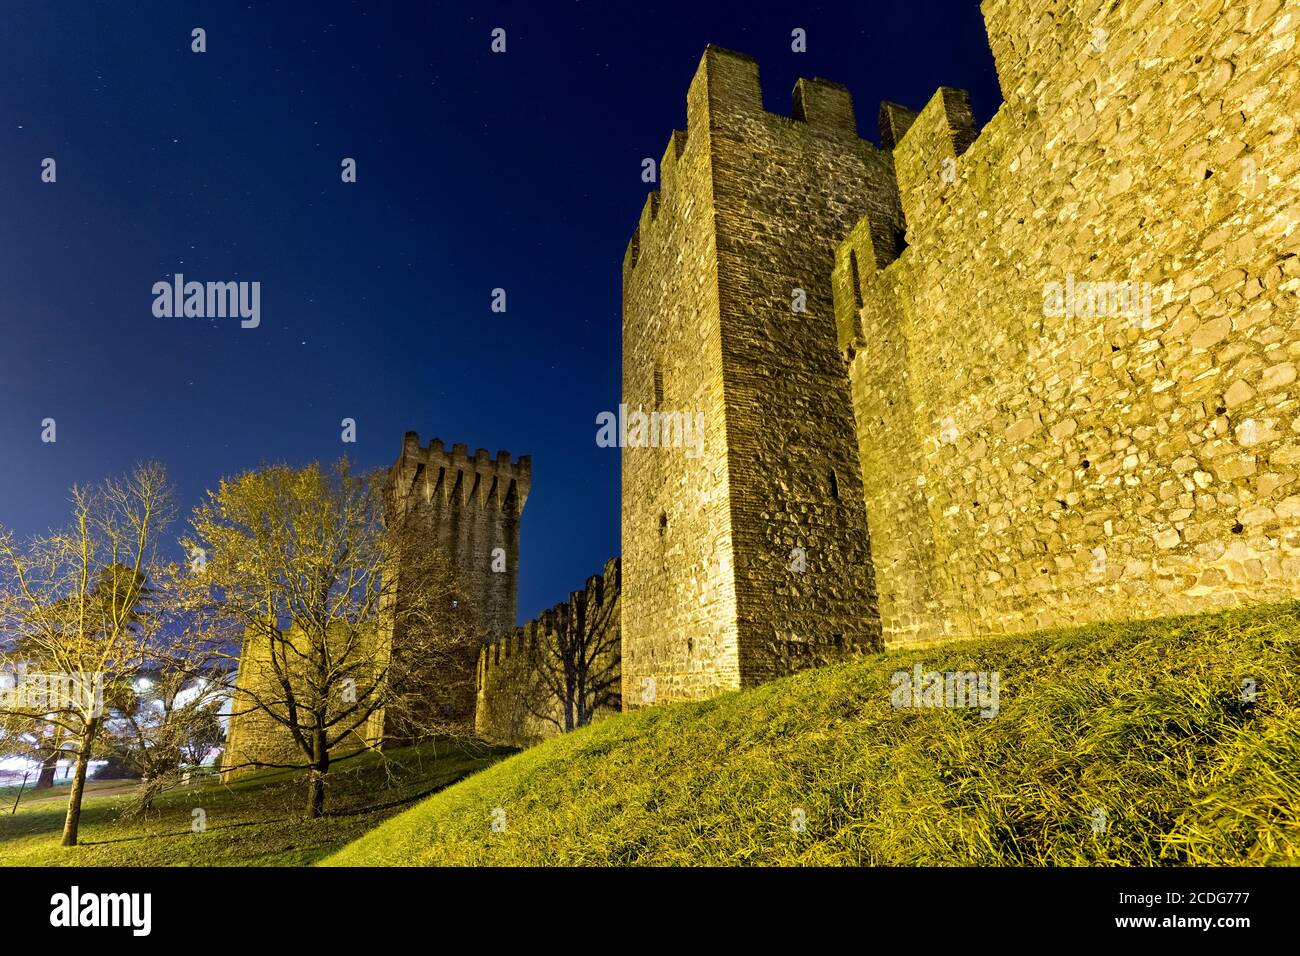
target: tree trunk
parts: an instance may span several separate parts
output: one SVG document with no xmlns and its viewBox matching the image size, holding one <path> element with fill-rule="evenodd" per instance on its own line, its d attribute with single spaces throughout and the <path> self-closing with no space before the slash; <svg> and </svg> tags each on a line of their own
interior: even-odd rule
<svg viewBox="0 0 1300 956">
<path fill-rule="evenodd" d="M 56 746 L 52 746 L 45 754 L 37 781 L 33 789 L 48 789 L 54 786 L 55 779 L 60 751 Z"/>
<path fill-rule="evenodd" d="M 144 776 L 142 780 L 139 801 L 139 810 L 142 815 L 152 809 L 155 797 L 162 790 L 161 777 L 152 777 Z"/>
<path fill-rule="evenodd" d="M 314 819 L 322 816 L 324 803 L 324 774 L 314 766 L 308 773 L 308 792 L 307 813 L 308 817 Z"/>
<path fill-rule="evenodd" d="M 325 796 L 325 776 L 329 767 L 329 754 L 326 745 L 326 732 L 317 730 L 313 735 L 313 765 L 308 774 L 308 795 L 307 814 L 309 818 L 315 819 L 323 815 Z"/>
<path fill-rule="evenodd" d="M 77 845 L 79 826 L 85 782 L 95 735 L 99 726 L 99 718 L 92 718 L 85 726 L 80 744 L 78 748 L 69 797 L 62 840 L 62 845 L 68 847 Z"/>
</svg>

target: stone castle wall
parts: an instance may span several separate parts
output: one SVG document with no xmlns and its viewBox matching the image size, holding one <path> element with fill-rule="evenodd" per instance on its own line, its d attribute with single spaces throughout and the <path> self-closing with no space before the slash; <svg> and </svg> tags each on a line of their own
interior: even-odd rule
<svg viewBox="0 0 1300 956">
<path fill-rule="evenodd" d="M 1294 382 L 1300 354 L 1300 231 L 1300 153 L 1293 133 L 1300 110 L 1300 76 L 1295 41 L 1300 5 L 1273 0 L 1115 3 L 986 0 L 983 7 L 1006 102 L 977 137 L 964 93 L 941 89 L 892 148 L 907 237 L 902 254 L 875 241 L 885 225 L 864 217 L 838 250 L 835 283 L 840 342 L 848 356 L 884 631 L 891 640 L 918 640 L 1196 610 L 1300 596 L 1300 415 Z M 1151 314 L 1113 300 L 1059 311 L 1056 292 L 1090 282 L 1150 284 Z"/>
<path fill-rule="evenodd" d="M 587 579 L 585 590 L 572 593 L 567 601 L 481 648 L 478 663 L 475 731 L 484 739 L 521 746 L 531 745 L 561 732 L 566 726 L 564 699 L 557 691 L 567 685 L 562 660 L 587 660 L 586 685 L 608 688 L 606 693 L 588 691 L 588 699 L 599 702 L 594 719 L 620 711 L 619 651 L 620 647 L 620 560 L 611 558 L 601 574 Z M 578 653 L 564 654 L 564 642 L 582 634 Z M 576 688 L 579 677 L 576 668 L 568 678 Z"/>
<path fill-rule="evenodd" d="M 603 621 L 611 660 L 620 653 L 623 707 L 705 697 L 883 646 L 1300 597 L 1300 406 L 1295 389 L 1300 352 L 1300 153 L 1294 133 L 1300 110 L 1299 0 L 985 0 L 983 8 L 1005 102 L 984 130 L 976 130 L 966 93 L 942 87 L 919 114 L 889 102 L 880 109 L 881 147 L 859 139 L 849 92 L 825 80 L 799 80 L 790 118 L 765 112 L 754 61 L 710 46 L 687 92 L 687 131 L 672 134 L 623 262 L 623 401 L 629 411 L 702 417 L 703 446 L 623 448 L 622 561 L 527 627 L 514 629 L 519 519 L 529 490 L 530 461 L 407 438 L 391 477 L 393 515 L 423 514 L 483 611 L 483 638 L 504 635 L 478 653 L 475 725 L 485 738 L 527 745 L 560 729 L 557 694 L 537 679 L 539 660 L 579 612 Z M 492 571 L 494 549 L 504 549 L 506 572 Z"/>
</svg>

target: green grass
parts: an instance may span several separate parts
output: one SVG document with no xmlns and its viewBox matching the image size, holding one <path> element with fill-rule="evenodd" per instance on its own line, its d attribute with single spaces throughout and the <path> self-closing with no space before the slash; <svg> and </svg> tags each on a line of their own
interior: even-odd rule
<svg viewBox="0 0 1300 956">
<path fill-rule="evenodd" d="M 65 848 L 59 846 L 66 807 L 67 785 L 44 791 L 25 790 L 16 815 L 9 815 L 18 788 L 0 790 L 0 865 L 142 866 L 307 865 L 334 851 L 426 795 L 500 759 L 511 750 L 446 741 L 389 752 L 386 763 L 370 753 L 338 764 L 328 773 L 326 817 L 307 820 L 302 811 L 306 797 L 300 773 L 270 770 L 225 785 L 214 780 L 159 796 L 153 811 L 143 818 L 125 818 L 122 812 L 130 801 L 131 784 L 121 781 L 90 782 L 83 806 L 79 847 Z M 195 808 L 206 813 L 206 832 L 194 833 L 192 823 Z"/>
<path fill-rule="evenodd" d="M 704 702 L 658 706 L 604 721 L 499 762 L 384 823 L 324 862 L 335 865 L 396 864 L 610 865 L 767 864 L 1074 865 L 1298 864 L 1300 856 L 1300 604 L 1211 615 L 1099 626 L 897 652 L 814 671 Z M 892 708 L 890 674 L 918 661 L 928 670 L 999 671 L 1001 713 L 990 720 L 966 710 Z M 1244 680 L 1255 680 L 1259 698 L 1243 701 Z M 490 828 L 496 808 L 504 812 L 504 832 Z M 1105 831 L 1093 832 L 1096 810 L 1105 810 Z M 807 818 L 803 833 L 791 827 L 797 809 Z"/>
</svg>

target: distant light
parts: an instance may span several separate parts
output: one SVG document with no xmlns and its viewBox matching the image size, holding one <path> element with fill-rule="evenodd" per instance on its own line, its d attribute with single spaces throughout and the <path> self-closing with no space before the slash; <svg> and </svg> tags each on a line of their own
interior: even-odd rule
<svg viewBox="0 0 1300 956">
<path fill-rule="evenodd" d="M 152 688 L 153 684 L 149 679 L 142 677 L 136 681 L 135 688 L 137 692 L 145 692 Z"/>
</svg>

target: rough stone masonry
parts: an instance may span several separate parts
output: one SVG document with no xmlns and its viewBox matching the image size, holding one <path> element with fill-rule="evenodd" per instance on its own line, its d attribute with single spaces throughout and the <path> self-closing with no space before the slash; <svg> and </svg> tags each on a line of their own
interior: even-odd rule
<svg viewBox="0 0 1300 956">
<path fill-rule="evenodd" d="M 660 701 L 704 697 L 888 642 L 924 641 L 1300 597 L 1300 411 L 1297 407 L 1300 154 L 1294 136 L 1300 101 L 1297 0 L 988 0 L 982 4 L 1005 103 L 979 132 L 964 92 L 942 87 L 919 114 L 891 103 L 880 109 L 881 148 L 859 139 L 849 92 L 823 80 L 799 81 L 790 119 L 765 112 L 754 61 L 710 46 L 687 93 L 687 131 L 673 134 L 624 259 L 624 401 L 631 407 L 705 413 L 705 453 L 692 459 L 665 447 L 623 450 L 623 702 L 636 707 L 647 683 Z"/>
</svg>

